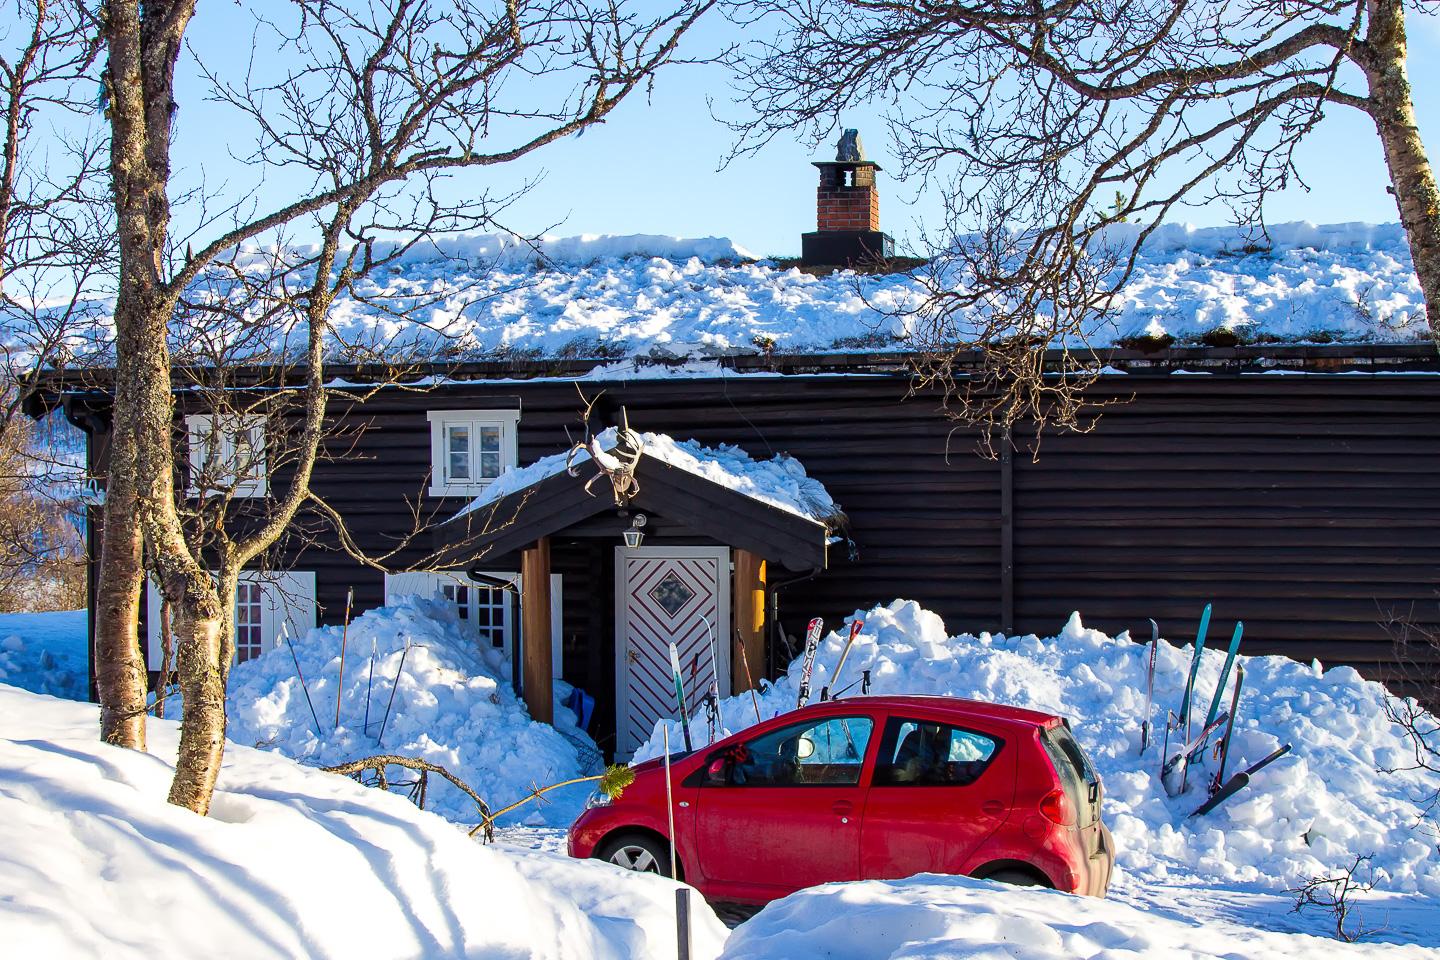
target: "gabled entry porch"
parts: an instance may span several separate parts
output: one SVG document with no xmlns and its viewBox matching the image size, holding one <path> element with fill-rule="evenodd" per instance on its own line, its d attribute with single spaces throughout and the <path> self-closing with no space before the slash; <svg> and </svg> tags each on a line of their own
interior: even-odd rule
<svg viewBox="0 0 1440 960">
<path fill-rule="evenodd" d="M 675 642 L 692 716 L 715 680 L 722 696 L 747 690 L 760 679 L 767 663 L 766 616 L 767 579 L 818 574 L 827 567 L 828 549 L 845 519 L 823 488 L 788 457 L 757 463 L 729 446 L 718 451 L 644 434 L 646 441 L 620 477 L 599 477 L 592 462 L 567 472 L 564 454 L 535 463 L 501 490 L 441 527 L 442 546 L 456 570 L 477 571 L 512 565 L 521 569 L 519 685 L 533 719 L 554 722 L 549 680 L 553 674 L 590 693 L 598 707 L 591 731 L 606 752 L 625 759 L 649 736 L 657 719 L 677 716 L 668 647 Z M 552 644 L 530 640 L 551 637 L 556 614 L 562 619 L 559 670 L 553 662 Z M 564 585 L 559 603 L 549 594 L 556 581 Z"/>
</svg>

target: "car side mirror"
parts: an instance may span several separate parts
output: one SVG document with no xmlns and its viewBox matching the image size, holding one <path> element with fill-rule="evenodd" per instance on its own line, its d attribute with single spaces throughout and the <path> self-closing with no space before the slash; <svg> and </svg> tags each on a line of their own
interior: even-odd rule
<svg viewBox="0 0 1440 960">
<path fill-rule="evenodd" d="M 724 785 L 729 782 L 730 762 L 726 757 L 717 755 L 710 760 L 707 767 L 705 781 L 706 785 Z"/>
</svg>

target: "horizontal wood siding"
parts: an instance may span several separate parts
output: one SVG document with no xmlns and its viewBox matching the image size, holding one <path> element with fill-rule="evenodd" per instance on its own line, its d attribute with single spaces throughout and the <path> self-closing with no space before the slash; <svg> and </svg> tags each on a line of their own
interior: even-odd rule
<svg viewBox="0 0 1440 960">
<path fill-rule="evenodd" d="M 1373 676 L 1393 677 L 1391 643 L 1382 622 L 1398 614 L 1440 623 L 1440 509 L 1432 490 L 1440 469 L 1440 377 L 1421 375 L 1107 377 L 1096 399 L 1113 399 L 1093 433 L 1045 436 L 1036 460 L 1024 449 L 1012 458 L 1014 628 L 1053 635 L 1077 608 L 1091 627 L 1147 635 L 1150 616 L 1177 642 L 1190 636 L 1203 603 L 1213 602 L 1217 625 L 1245 619 L 1248 651 L 1355 664 Z M 972 436 L 954 431 L 931 397 L 908 398 L 904 376 L 830 376 L 662 380 L 583 385 L 603 424 L 617 422 L 623 405 L 634 428 L 712 444 L 737 444 L 759 459 L 788 452 L 825 485 L 848 514 L 856 555 L 833 545 L 825 574 L 779 589 L 782 623 L 794 635 L 815 615 L 834 625 L 855 610 L 901 596 L 939 612 L 953 632 L 1002 629 L 1002 466 L 975 454 Z M 480 383 L 413 391 L 383 390 L 358 407 L 337 399 L 332 407 L 345 434 L 334 438 L 315 476 L 315 490 L 346 517 L 353 534 L 370 553 L 386 553 L 421 517 L 448 518 L 464 501 L 425 497 L 430 454 L 428 409 L 522 408 L 518 437 L 521 464 L 561 451 L 578 432 L 579 399 L 573 382 Z M 566 678 L 589 685 L 603 712 L 613 707 L 613 539 L 568 537 L 555 536 L 555 570 L 564 574 Z M 276 563 L 316 572 L 320 618 L 338 623 L 350 585 L 360 609 L 382 602 L 383 577 L 324 544 L 336 538 L 316 515 L 306 515 Z M 426 536 L 388 561 L 401 569 L 433 547 Z M 659 517 L 646 542 L 664 542 L 677 534 Z M 480 560 L 479 567 L 514 568 L 511 557 Z M 277 469 L 271 488 L 283 489 L 286 471 Z"/>
</svg>

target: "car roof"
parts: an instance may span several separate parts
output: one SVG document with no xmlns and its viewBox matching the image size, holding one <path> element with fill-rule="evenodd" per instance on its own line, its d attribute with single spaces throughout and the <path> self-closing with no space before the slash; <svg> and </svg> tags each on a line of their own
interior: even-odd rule
<svg viewBox="0 0 1440 960">
<path fill-rule="evenodd" d="M 1010 705 L 956 697 L 933 695 L 860 695 L 811 705 L 830 707 L 856 704 L 898 712 L 909 710 L 922 710 L 930 714 L 950 717 L 955 719 L 980 718 L 1009 721 L 1044 727 L 1049 727 L 1064 721 L 1057 715 Z"/>
</svg>

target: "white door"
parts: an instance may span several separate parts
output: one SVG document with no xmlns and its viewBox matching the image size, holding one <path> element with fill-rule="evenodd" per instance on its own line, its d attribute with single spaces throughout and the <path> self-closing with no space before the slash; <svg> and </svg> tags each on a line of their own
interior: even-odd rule
<svg viewBox="0 0 1440 960">
<path fill-rule="evenodd" d="M 616 547 L 617 757 L 629 757 L 649 736 L 659 718 L 678 719 L 668 644 L 675 642 L 680 657 L 687 711 L 696 716 L 717 670 L 721 697 L 729 694 L 730 618 L 729 549 L 722 547 Z M 711 627 L 715 632 L 714 667 L 711 652 Z"/>
</svg>

